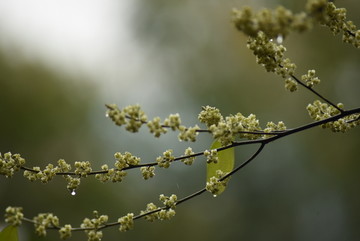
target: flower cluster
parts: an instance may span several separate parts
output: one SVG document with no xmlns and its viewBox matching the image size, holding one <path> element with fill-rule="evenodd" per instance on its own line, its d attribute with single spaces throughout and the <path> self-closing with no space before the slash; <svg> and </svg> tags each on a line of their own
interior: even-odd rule
<svg viewBox="0 0 360 241">
<path fill-rule="evenodd" d="M 147 125 L 151 133 L 153 133 L 155 137 L 159 137 L 163 134 L 167 133 L 166 128 L 171 128 L 173 131 L 178 130 L 179 132 L 178 139 L 181 141 L 196 141 L 196 137 L 200 128 L 196 125 L 193 127 L 187 127 L 181 124 L 181 120 L 179 114 L 170 114 L 161 124 L 161 119 L 158 117 L 153 118 L 151 121 L 147 121 L 147 117 L 144 112 L 140 108 L 140 106 L 136 105 L 132 106 L 128 106 L 121 110 L 114 104 L 110 105 L 106 105 L 107 109 L 106 116 L 110 118 L 116 125 L 121 126 L 126 124 L 126 130 L 133 132 L 137 132 L 142 125 L 145 124 Z"/>
<path fill-rule="evenodd" d="M 147 119 L 147 117 L 143 111 L 141 109 L 139 105 L 133 105 L 127 106 L 122 110 L 121 110 L 114 104 L 110 105 L 106 105 L 108 109 L 106 115 L 108 117 L 117 125 L 119 126 L 126 125 L 125 129 L 131 132 L 138 132 L 138 131 L 142 125 L 142 124 L 146 123 Z"/>
<path fill-rule="evenodd" d="M 163 203 L 165 207 L 161 208 L 159 208 L 153 203 L 148 203 L 145 210 L 143 210 L 139 213 L 142 215 L 145 215 L 145 219 L 150 222 L 152 222 L 156 220 L 167 220 L 175 216 L 175 209 L 177 200 L 177 196 L 173 194 L 169 197 L 162 194 L 161 194 L 159 198 L 159 200 Z"/>
<path fill-rule="evenodd" d="M 43 177 L 43 173 L 41 172 L 41 168 L 37 166 L 35 167 L 33 167 L 31 171 L 29 170 L 25 170 L 23 174 L 28 180 L 33 181 L 40 179 Z"/>
<path fill-rule="evenodd" d="M 72 230 L 72 226 L 69 224 L 67 224 L 65 225 L 59 229 L 59 234 L 61 239 L 65 239 L 71 237 L 72 233 L 71 232 Z"/>
<path fill-rule="evenodd" d="M 313 104 L 309 104 L 307 107 L 308 112 L 311 118 L 317 121 L 323 120 L 336 115 L 340 114 L 340 111 L 333 106 L 326 104 L 328 103 L 323 103 L 318 100 L 316 100 Z M 334 132 L 345 132 L 354 127 L 360 125 L 360 115 L 358 114 L 354 114 L 343 118 L 341 118 L 335 121 L 326 123 L 322 125 L 323 128 L 327 128 L 332 130 Z M 343 109 L 344 107 L 342 103 L 338 103 L 337 106 L 338 108 Z"/>
<path fill-rule="evenodd" d="M 60 173 L 67 172 L 71 169 L 71 165 L 67 163 L 66 164 L 66 160 L 60 159 L 57 166 L 55 166 L 52 164 L 48 164 L 42 171 L 40 167 L 34 167 L 30 170 L 25 170 L 23 174 L 28 180 L 33 181 L 39 180 L 43 183 L 47 183 L 52 180 L 55 175 L 56 177 L 57 173 Z"/>
<path fill-rule="evenodd" d="M 284 122 L 280 121 L 276 124 L 272 122 L 268 122 L 265 129 L 263 130 L 265 133 L 278 132 L 284 131 L 286 130 L 286 126 L 285 126 Z M 267 138 L 271 136 L 272 135 L 263 135 L 263 138 Z"/>
<path fill-rule="evenodd" d="M 212 124 L 209 128 L 209 130 L 212 134 L 214 139 L 218 139 L 222 144 L 222 146 L 228 145 L 234 140 L 236 136 L 241 137 L 239 138 L 255 139 L 259 137 L 259 135 L 248 133 L 246 132 L 252 132 L 261 130 L 259 123 L 259 121 L 254 114 L 251 114 L 247 117 L 246 117 L 240 113 L 235 114 L 237 115 L 230 115 L 226 117 L 221 119 L 217 124 Z"/>
<path fill-rule="evenodd" d="M 0 152 L 0 175 L 5 175 L 5 177 L 12 177 L 15 172 L 20 170 L 20 169 L 25 163 L 25 159 L 20 156 L 20 154 L 12 154 L 9 152 L 8 152 L 3 155 Z"/>
<path fill-rule="evenodd" d="M 195 154 L 192 149 L 193 148 L 189 147 L 185 150 L 185 153 L 184 153 L 186 157 L 186 158 L 180 160 L 185 164 L 188 165 L 192 165 L 192 164 L 195 159 L 195 157 L 194 156 L 190 157 L 191 155 Z"/>
<path fill-rule="evenodd" d="M 221 114 L 219 109 L 218 108 L 209 106 L 204 106 L 206 107 L 202 107 L 202 111 L 199 113 L 198 118 L 200 122 L 205 123 L 208 128 L 213 125 L 217 125 L 220 121 L 223 121 L 223 117 Z"/>
<path fill-rule="evenodd" d="M 127 215 L 122 217 L 118 219 L 118 223 L 120 224 L 119 230 L 122 232 L 124 232 L 133 229 L 134 223 L 134 219 L 133 221 L 134 214 L 132 213 L 128 213 Z"/>
<path fill-rule="evenodd" d="M 122 170 L 118 170 L 113 168 L 109 169 L 107 164 L 101 166 L 102 170 L 106 172 L 104 173 L 100 173 L 95 175 L 95 178 L 104 183 L 110 180 L 115 183 L 116 182 L 122 182 L 124 178 L 127 174 L 126 172 Z"/>
<path fill-rule="evenodd" d="M 346 8 L 337 8 L 334 3 L 327 0 L 311 0 L 307 2 L 306 13 L 302 12 L 295 14 L 281 6 L 277 7 L 275 10 L 263 9 L 255 13 L 250 7 L 245 7 L 239 10 L 234 8 L 233 13 L 233 20 L 237 29 L 250 37 L 255 37 L 259 31 L 263 32 L 271 39 L 278 39 L 279 44 L 291 31 L 302 32 L 311 29 L 315 20 L 322 25 L 329 27 L 331 31 L 335 34 L 342 32 L 343 41 L 351 44 L 357 48 L 360 48 L 360 31 L 353 22 L 346 19 Z"/>
<path fill-rule="evenodd" d="M 33 219 L 35 228 L 35 232 L 40 236 L 46 236 L 46 229 L 49 228 L 55 228 L 59 227 L 59 218 L 51 213 L 41 213 L 34 217 Z"/>
<path fill-rule="evenodd" d="M 228 179 L 221 180 L 226 174 L 227 173 L 223 173 L 221 170 L 217 170 L 216 173 L 216 175 L 210 178 L 210 179 L 206 184 L 206 190 L 210 192 L 215 196 L 221 193 L 223 189 L 225 187 L 226 187 Z"/>
<path fill-rule="evenodd" d="M 47 183 L 51 180 L 52 180 L 54 176 L 55 176 L 58 171 L 58 168 L 54 168 L 54 165 L 52 164 L 48 164 L 43 171 L 38 171 L 40 172 L 36 173 L 37 178 L 41 180 L 42 183 Z"/>
<path fill-rule="evenodd" d="M 161 208 L 158 208 L 155 204 L 151 203 L 148 203 L 147 206 L 146 210 L 142 210 L 140 214 L 145 215 L 145 219 L 148 221 L 152 222 L 156 220 L 167 220 L 172 218 L 176 213 L 174 209 L 175 209 L 177 200 L 177 196 L 173 194 L 169 197 L 162 194 L 159 196 L 159 200 L 163 203 L 165 207 Z"/>
<path fill-rule="evenodd" d="M 80 162 L 78 161 L 74 163 L 75 169 L 75 174 L 80 176 L 81 177 L 87 177 L 88 174 L 92 172 L 91 163 L 88 161 L 82 161 Z"/>
<path fill-rule="evenodd" d="M 218 154 L 216 149 L 211 149 L 213 150 L 208 151 L 210 150 L 205 150 L 203 154 L 205 154 L 203 155 L 207 158 L 207 162 L 208 164 L 211 163 L 218 163 Z"/>
<path fill-rule="evenodd" d="M 147 125 L 151 133 L 153 133 L 155 137 L 160 137 L 161 134 L 163 133 L 163 134 L 167 133 L 167 130 L 162 126 L 160 117 L 155 117 L 153 120 L 148 122 Z"/>
<path fill-rule="evenodd" d="M 117 151 L 114 155 L 116 162 L 115 160 L 114 168 L 109 169 L 108 165 L 105 165 L 107 164 L 101 166 L 102 172 L 103 173 L 96 173 L 95 178 L 102 182 L 105 182 L 110 180 L 113 182 L 121 182 L 127 174 L 123 169 L 131 166 L 135 166 L 139 164 L 140 162 L 140 158 L 132 155 L 130 152 L 126 152 L 123 154 Z"/>
<path fill-rule="evenodd" d="M 70 175 L 64 175 L 64 177 L 67 181 L 68 182 L 67 185 L 67 189 L 71 191 L 74 196 L 75 191 L 79 186 L 81 182 L 81 179 L 78 177 L 73 177 Z"/>
<path fill-rule="evenodd" d="M 173 194 L 169 197 L 162 194 L 159 196 L 159 200 L 166 206 L 166 208 L 176 209 L 175 208 L 177 200 L 177 196 L 174 194 Z"/>
<path fill-rule="evenodd" d="M 308 104 L 307 109 L 309 114 L 311 118 L 317 121 L 319 121 L 336 115 L 340 114 L 340 111 L 334 107 L 325 103 L 320 102 L 322 101 L 317 100 L 312 103 L 314 104 Z M 342 108 L 344 107 L 342 103 L 338 103 L 340 104 L 336 105 L 340 108 Z"/>
<path fill-rule="evenodd" d="M 275 10 L 263 9 L 258 12 L 254 13 L 250 7 L 245 7 L 240 10 L 236 9 L 233 10 L 233 20 L 237 29 L 242 32 L 251 37 L 255 37 L 259 31 L 261 31 L 271 38 L 276 38 L 279 36 L 285 37 L 292 31 L 302 32 L 311 28 L 312 24 L 310 20 L 307 15 L 303 12 L 296 14 L 294 14 L 289 10 L 279 5 Z"/>
<path fill-rule="evenodd" d="M 173 150 L 170 149 L 163 152 L 163 156 L 160 156 L 156 158 L 156 160 L 158 164 L 159 167 L 167 168 L 171 165 L 169 164 L 176 158 L 172 155 L 173 151 Z"/>
<path fill-rule="evenodd" d="M 112 176 L 113 178 L 115 171 L 115 169 L 114 168 L 110 169 L 109 168 L 107 164 L 105 164 L 101 166 L 101 171 L 102 169 L 103 173 L 99 173 L 95 175 L 95 178 L 101 182 L 105 183 L 106 182 L 110 180 Z M 126 174 L 124 171 L 125 174 L 124 177 Z"/>
<path fill-rule="evenodd" d="M 285 89 L 291 92 L 297 91 L 298 87 L 298 83 L 291 77 L 289 77 L 285 79 Z"/>
<path fill-rule="evenodd" d="M 126 173 L 123 169 L 130 166 L 135 166 L 139 164 L 140 160 L 140 158 L 132 155 L 130 152 L 126 152 L 123 154 L 122 154 L 119 152 L 118 152 L 114 154 L 114 156 L 116 160 L 115 165 L 116 169 L 114 172 L 110 173 L 107 173 L 111 176 L 111 180 L 114 182 L 121 182 L 126 175 Z"/>
<path fill-rule="evenodd" d="M 5 222 L 6 222 L 14 226 L 17 226 L 21 225 L 22 221 L 22 219 L 24 216 L 22 212 L 22 207 L 12 207 L 10 206 L 6 208 L 5 213 Z"/>
<path fill-rule="evenodd" d="M 139 213 L 142 215 L 145 215 L 146 213 L 145 219 L 148 221 L 152 222 L 159 219 L 159 215 L 158 212 L 155 212 L 159 209 L 158 208 L 154 203 L 148 203 L 146 209 L 147 210 L 143 210 Z"/>
<path fill-rule="evenodd" d="M 121 152 L 117 152 L 114 154 L 115 160 L 116 158 L 115 167 L 119 170 L 120 170 L 130 166 L 135 166 L 139 164 L 140 160 L 140 158 L 132 155 L 130 152 L 126 152 L 123 154 L 119 153 Z"/>
<path fill-rule="evenodd" d="M 94 218 L 93 219 L 85 218 L 82 223 L 81 226 L 81 228 L 83 228 L 88 237 L 88 241 L 100 241 L 103 235 L 102 231 L 97 230 L 107 224 L 108 218 L 108 216 L 106 215 L 99 215 L 97 211 L 94 211 L 93 214 L 94 214 Z"/>
<path fill-rule="evenodd" d="M 160 137 L 161 133 L 162 134 L 168 133 L 166 128 L 171 128 L 173 131 L 177 130 L 180 132 L 178 136 L 179 140 L 189 141 L 195 141 L 196 139 L 197 132 L 196 131 L 200 128 L 196 127 L 191 127 L 187 128 L 186 126 L 181 125 L 181 120 L 179 114 L 170 114 L 168 118 L 165 119 L 163 125 L 159 117 L 155 117 L 152 121 L 147 122 L 147 125 L 150 131 L 150 133 L 153 133 L 155 137 Z"/>
<path fill-rule="evenodd" d="M 158 212 L 158 219 L 161 220 L 168 220 L 175 216 L 176 213 L 175 210 L 170 208 L 171 209 L 163 209 Z"/>
<path fill-rule="evenodd" d="M 141 167 L 140 170 L 142 175 L 145 180 L 146 180 L 155 176 L 155 167 L 153 166 L 143 166 L 145 167 Z"/>
<path fill-rule="evenodd" d="M 320 79 L 319 78 L 315 76 L 315 70 L 308 70 L 308 73 L 304 75 L 302 75 L 301 80 L 304 81 L 307 86 L 311 88 L 315 85 L 316 85 L 320 83 Z"/>
<path fill-rule="evenodd" d="M 193 127 L 188 127 L 188 128 L 182 125 L 179 128 L 180 134 L 179 132 L 178 139 L 181 141 L 188 141 L 195 142 L 197 137 L 198 133 L 197 131 L 201 129 L 198 127 L 200 126 L 196 125 Z"/>
<path fill-rule="evenodd" d="M 169 117 L 164 120 L 164 126 L 169 127 L 174 131 L 177 129 L 179 129 L 181 122 L 180 116 L 177 112 L 177 114 L 170 114 Z"/>
<path fill-rule="evenodd" d="M 360 48 L 360 30 L 357 30 L 356 25 L 351 21 L 346 20 L 346 8 L 337 8 L 334 3 L 326 0 L 310 0 L 307 5 L 307 10 L 311 16 L 312 16 L 321 24 L 326 26 L 330 28 L 334 35 L 338 34 L 338 33 L 342 32 L 343 36 L 343 41 L 352 44 L 355 48 Z"/>
<path fill-rule="evenodd" d="M 277 44 L 268 37 L 264 32 L 260 31 L 255 37 L 249 37 L 247 47 L 251 50 L 256 57 L 257 63 L 265 67 L 268 72 L 273 72 L 282 77 L 282 78 L 286 78 L 293 75 L 295 73 L 296 65 L 289 60 L 288 58 L 284 58 L 284 54 L 286 49 L 282 44 Z"/>
</svg>

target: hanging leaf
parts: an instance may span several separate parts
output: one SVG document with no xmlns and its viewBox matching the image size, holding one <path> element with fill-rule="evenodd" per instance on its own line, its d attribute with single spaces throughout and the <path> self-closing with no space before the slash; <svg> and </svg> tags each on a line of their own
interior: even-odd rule
<svg viewBox="0 0 360 241">
<path fill-rule="evenodd" d="M 232 171 L 234 167 L 235 153 L 234 148 L 230 148 L 225 150 L 217 152 L 218 159 L 218 163 L 210 162 L 212 163 L 207 163 L 207 175 L 206 182 L 209 182 L 211 177 L 216 176 L 216 171 L 219 170 L 223 172 L 224 174 Z M 216 140 L 211 144 L 211 149 L 216 149 L 221 147 L 221 143 L 217 140 Z M 218 190 L 217 195 L 221 194 L 225 189 L 225 186 L 221 186 L 219 192 Z"/>
<path fill-rule="evenodd" d="M 0 241 L 18 241 L 18 234 L 17 227 L 10 225 L 6 227 L 0 232 Z"/>
</svg>

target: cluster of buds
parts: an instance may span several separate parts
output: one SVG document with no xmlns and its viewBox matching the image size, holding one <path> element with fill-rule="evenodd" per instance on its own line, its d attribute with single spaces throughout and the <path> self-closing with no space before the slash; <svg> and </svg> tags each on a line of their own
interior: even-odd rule
<svg viewBox="0 0 360 241">
<path fill-rule="evenodd" d="M 263 65 L 267 72 L 273 72 L 282 77 L 282 78 L 286 78 L 290 77 L 295 73 L 296 65 L 289 60 L 288 58 L 284 58 L 284 54 L 287 49 L 282 45 L 276 43 L 269 38 L 265 33 L 260 31 L 255 37 L 249 37 L 247 47 L 252 50 L 254 55 L 256 56 L 256 60 L 258 64 Z"/>
<path fill-rule="evenodd" d="M 163 152 L 163 155 L 156 158 L 156 160 L 158 164 L 159 167 L 168 168 L 169 168 L 170 164 L 175 158 L 172 154 L 173 152 L 174 151 L 170 149 Z"/>
<path fill-rule="evenodd" d="M 164 204 L 164 208 L 158 208 L 155 204 L 151 203 L 147 204 L 146 210 L 141 211 L 140 215 L 145 215 L 145 219 L 148 221 L 152 222 L 156 220 L 167 220 L 172 218 L 176 213 L 174 209 L 175 209 L 177 200 L 177 196 L 173 194 L 169 197 L 162 194 L 161 194 L 159 198 L 160 201 Z"/>
<path fill-rule="evenodd" d="M 155 176 L 155 167 L 153 166 L 143 166 L 145 167 L 141 167 L 140 170 L 142 175 L 145 180 L 146 180 Z"/>
<path fill-rule="evenodd" d="M 67 189 L 70 190 L 72 195 L 75 195 L 75 191 L 79 186 L 81 182 L 81 179 L 78 177 L 74 177 L 70 175 L 65 175 L 64 177 L 67 181 Z"/>
<path fill-rule="evenodd" d="M 240 113 L 235 114 L 237 115 L 232 115 L 228 116 L 222 121 L 221 121 L 216 125 L 211 125 L 209 129 L 212 134 L 214 139 L 218 139 L 223 146 L 229 145 L 236 137 L 250 139 L 255 139 L 259 137 L 259 135 L 249 133 L 247 132 L 251 132 L 262 131 L 260 126 L 259 121 L 254 114 L 250 114 L 249 116 L 245 116 Z"/>
<path fill-rule="evenodd" d="M 182 141 L 196 141 L 196 137 L 200 128 L 197 125 L 193 127 L 187 127 L 181 124 L 180 114 L 171 114 L 165 119 L 162 124 L 160 117 L 155 117 L 150 121 L 147 120 L 147 116 L 145 114 L 141 109 L 139 105 L 128 106 L 121 110 L 114 104 L 110 105 L 106 105 L 107 109 L 106 116 L 110 118 L 115 124 L 119 126 L 126 125 L 126 130 L 133 132 L 137 132 L 143 124 L 147 125 L 150 131 L 155 137 L 159 137 L 163 134 L 167 133 L 167 128 L 171 128 L 173 131 L 178 130 L 179 132 L 178 138 Z"/>
<path fill-rule="evenodd" d="M 52 227 L 58 228 L 59 226 L 59 218 L 51 213 L 40 213 L 32 220 L 34 220 L 35 232 L 40 236 L 46 236 L 46 229 L 49 228 L 54 228 Z"/>
<path fill-rule="evenodd" d="M 106 113 L 106 116 L 110 118 L 115 124 L 119 126 L 126 125 L 125 129 L 131 132 L 138 132 L 138 131 L 142 125 L 142 124 L 146 123 L 147 119 L 147 117 L 143 111 L 141 109 L 139 105 L 133 105 L 127 106 L 123 109 L 121 110 L 114 104 L 110 105 L 105 105 L 108 109 Z"/>
<path fill-rule="evenodd" d="M 285 37 L 292 31 L 302 32 L 311 28 L 312 24 L 310 20 L 307 15 L 303 12 L 296 14 L 294 14 L 289 10 L 279 5 L 275 10 L 263 9 L 257 12 L 253 12 L 253 10 L 249 7 L 245 7 L 239 10 L 234 8 L 233 13 L 233 20 L 237 29 L 242 32 L 251 37 L 255 37 L 259 31 L 261 31 L 271 38 L 276 38 L 280 36 Z"/>
<path fill-rule="evenodd" d="M 216 149 L 211 149 L 213 150 L 205 150 L 204 153 L 203 153 L 207 160 L 207 162 L 208 164 L 213 163 L 218 163 L 218 154 Z"/>
<path fill-rule="evenodd" d="M 192 165 L 192 164 L 195 159 L 195 157 L 194 156 L 190 156 L 194 154 L 195 154 L 192 149 L 193 148 L 189 147 L 185 150 L 184 156 L 185 154 L 186 158 L 180 160 L 186 165 Z"/>
<path fill-rule="evenodd" d="M 65 160 L 61 159 L 58 161 L 58 165 L 54 166 L 53 164 L 48 164 L 42 171 L 40 167 L 34 167 L 30 170 L 25 170 L 23 175 L 29 180 L 32 181 L 40 180 L 43 183 L 47 183 L 53 179 L 53 177 L 57 175 L 57 173 L 67 172 L 71 169 L 71 165 L 67 163 L 66 162 Z M 80 176 L 80 171 L 84 176 L 87 172 L 81 172 L 79 167 L 78 171 Z M 90 167 L 90 171 L 91 171 L 91 167 Z M 90 165 L 90 163 L 89 162 L 89 167 Z"/>
<path fill-rule="evenodd" d="M 25 159 L 20 156 L 20 154 L 12 154 L 9 152 L 8 152 L 3 155 L 0 152 L 0 175 L 4 175 L 7 177 L 12 177 L 16 171 L 19 171 L 21 167 L 25 164 Z"/>
<path fill-rule="evenodd" d="M 137 166 L 140 162 L 140 158 L 133 155 L 129 152 L 126 152 L 123 154 L 119 152 L 114 153 L 115 161 L 115 165 L 114 163 L 115 168 L 111 168 L 110 170 L 107 164 L 101 165 L 102 173 L 96 173 L 95 178 L 102 182 L 106 182 L 110 180 L 113 182 L 121 182 L 127 174 L 123 169 L 132 166 Z"/>
<path fill-rule="evenodd" d="M 336 108 L 333 106 L 326 103 L 322 103 L 321 101 L 317 100 L 312 103 L 314 104 L 309 104 L 307 107 L 308 112 L 311 118 L 317 121 L 319 121 L 336 115 L 340 114 L 340 111 Z M 345 107 L 342 105 L 344 104 L 340 103 L 336 106 L 341 109 Z"/>
<path fill-rule="evenodd" d="M 87 177 L 88 174 L 92 172 L 91 163 L 88 161 L 78 161 L 74 163 L 75 169 L 75 174 L 82 177 Z"/>
<path fill-rule="evenodd" d="M 223 173 L 221 170 L 217 170 L 216 173 L 216 175 L 210 178 L 208 182 L 206 184 L 206 190 L 213 194 L 215 196 L 219 195 L 224 189 L 225 188 L 227 184 L 228 178 L 221 180 L 226 174 L 227 173 Z"/>
<path fill-rule="evenodd" d="M 340 114 L 340 110 L 339 109 L 343 109 L 344 107 L 342 103 L 337 104 L 338 109 L 331 105 L 327 104 L 328 103 L 323 103 L 318 100 L 316 100 L 313 104 L 309 104 L 307 107 L 308 112 L 311 118 L 317 121 L 323 120 L 339 114 Z M 323 128 L 331 129 L 334 132 L 345 132 L 352 128 L 356 127 L 356 126 L 360 125 L 360 115 L 358 114 L 353 114 L 337 120 L 332 122 L 328 122 L 328 123 L 322 125 Z"/>
<path fill-rule="evenodd" d="M 148 122 L 147 125 L 151 133 L 153 133 L 155 137 L 160 137 L 161 134 L 163 133 L 163 134 L 167 133 L 167 130 L 162 126 L 160 117 L 155 117 L 153 120 Z"/>
<path fill-rule="evenodd" d="M 198 134 L 198 130 L 200 130 L 199 126 L 197 125 L 196 125 L 193 127 L 188 127 L 188 128 L 182 125 L 179 128 L 179 132 L 178 139 L 181 141 L 188 141 L 195 142 Z"/>
<path fill-rule="evenodd" d="M 286 126 L 285 126 L 284 122 L 280 121 L 276 124 L 273 122 L 268 122 L 265 129 L 263 130 L 265 133 L 278 132 L 284 131 L 286 130 Z M 267 138 L 271 136 L 272 135 L 263 135 L 263 138 Z"/>
<path fill-rule="evenodd" d="M 139 164 L 140 160 L 140 158 L 132 155 L 130 152 L 126 152 L 123 154 L 119 153 L 121 152 L 117 152 L 114 154 L 115 160 L 116 158 L 115 167 L 119 170 L 121 170 L 127 167 L 131 166 L 135 166 Z"/>
<path fill-rule="evenodd" d="M 120 224 L 119 231 L 124 232 L 133 229 L 134 225 L 134 219 L 133 221 L 134 215 L 133 213 L 128 213 L 128 214 L 118 219 L 118 223 Z"/>
<path fill-rule="evenodd" d="M 200 112 L 198 116 L 198 120 L 202 123 L 205 123 L 208 128 L 213 125 L 218 125 L 219 122 L 223 121 L 223 117 L 218 108 L 209 106 L 204 106 L 206 107 L 202 107 L 202 111 Z"/>
<path fill-rule="evenodd" d="M 315 70 L 308 70 L 308 73 L 304 75 L 302 75 L 301 80 L 304 81 L 307 86 L 311 88 L 315 85 L 316 85 L 320 83 L 320 79 L 319 78 L 315 76 Z"/>
<path fill-rule="evenodd" d="M 360 48 L 360 30 L 358 30 L 356 26 L 353 22 L 346 19 L 346 8 L 337 8 L 334 3 L 326 0 L 310 0 L 307 5 L 307 10 L 311 16 L 312 16 L 321 24 L 328 27 L 332 31 L 334 35 L 338 34 L 342 31 L 342 37 L 344 42 L 352 44 L 355 48 Z"/>
<path fill-rule="evenodd" d="M 108 221 L 108 216 L 106 215 L 99 215 L 97 211 L 95 211 L 93 212 L 94 218 L 91 219 L 87 218 L 84 219 L 81 225 L 81 228 L 84 229 L 84 230 L 88 237 L 88 241 L 99 241 L 102 239 L 103 235 L 102 231 L 98 230 L 100 228 L 104 226 Z"/>
<path fill-rule="evenodd" d="M 6 222 L 14 226 L 19 226 L 22 222 L 22 220 L 24 216 L 22 212 L 22 207 L 12 207 L 10 206 L 6 208 L 5 213 L 5 222 Z"/>
<path fill-rule="evenodd" d="M 59 234 L 61 239 L 66 239 L 70 237 L 71 237 L 72 233 L 72 226 L 69 224 L 67 224 L 65 225 L 59 229 Z"/>
</svg>

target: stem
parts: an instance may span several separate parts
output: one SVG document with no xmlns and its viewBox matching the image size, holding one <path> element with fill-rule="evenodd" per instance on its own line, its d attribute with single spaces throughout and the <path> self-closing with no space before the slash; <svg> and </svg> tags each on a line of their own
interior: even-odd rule
<svg viewBox="0 0 360 241">
<path fill-rule="evenodd" d="M 247 160 L 237 167 L 232 171 L 225 175 L 223 177 L 218 180 L 221 181 L 222 181 L 229 177 L 243 168 L 248 164 L 254 159 L 255 159 L 256 156 L 258 156 L 265 146 L 266 145 L 265 143 L 261 143 L 261 144 L 257 151 Z"/>
<path fill-rule="evenodd" d="M 294 75 L 290 75 L 291 77 L 292 78 L 298 83 L 302 86 L 304 87 L 323 100 L 341 112 L 345 111 L 343 110 L 326 98 L 312 88 L 308 86 L 301 81 L 295 76 Z"/>
</svg>

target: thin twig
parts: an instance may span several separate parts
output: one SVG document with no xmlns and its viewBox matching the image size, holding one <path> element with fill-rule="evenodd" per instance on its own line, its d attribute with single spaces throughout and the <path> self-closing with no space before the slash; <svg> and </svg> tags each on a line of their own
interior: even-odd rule
<svg viewBox="0 0 360 241">
<path fill-rule="evenodd" d="M 312 88 L 308 86 L 299 79 L 294 75 L 290 75 L 291 77 L 292 78 L 298 83 L 302 86 L 304 87 L 323 100 L 338 110 L 338 111 L 342 112 L 345 110 L 343 110 L 326 98 Z"/>
</svg>

